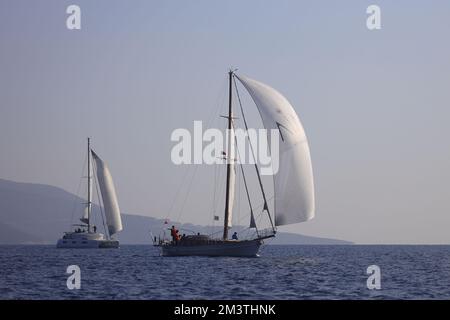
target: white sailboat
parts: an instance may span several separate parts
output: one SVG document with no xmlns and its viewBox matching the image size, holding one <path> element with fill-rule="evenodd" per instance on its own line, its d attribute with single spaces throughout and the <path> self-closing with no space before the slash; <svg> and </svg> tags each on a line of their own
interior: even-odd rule
<svg viewBox="0 0 450 320">
<path fill-rule="evenodd" d="M 272 217 L 257 164 L 255 166 L 257 176 L 263 200 L 263 210 L 267 213 L 271 227 L 265 230 L 259 230 L 256 225 L 247 185 L 245 189 L 250 205 L 250 227 L 256 230 L 254 238 L 243 240 L 229 239 L 228 235 L 231 225 L 235 187 L 235 162 L 227 160 L 226 190 L 223 235 L 219 240 L 205 235 L 195 235 L 187 236 L 179 240 L 158 239 L 154 238 L 154 245 L 160 247 L 162 256 L 187 256 L 191 255 L 206 256 L 234 256 L 253 257 L 258 255 L 259 250 L 265 239 L 275 237 L 277 226 L 292 224 L 308 221 L 314 217 L 315 211 L 313 175 L 309 147 L 303 127 L 294 109 L 287 99 L 277 91 L 265 84 L 229 71 L 229 88 L 228 133 L 227 158 L 234 159 L 234 143 L 233 90 L 233 83 L 237 92 L 236 78 L 240 82 L 250 95 L 258 110 L 265 128 L 268 132 L 272 129 L 279 130 L 279 169 L 273 176 L 274 188 L 274 220 Z M 240 99 L 239 103 L 246 131 L 248 129 Z M 243 167 L 241 166 L 243 176 L 245 181 Z"/>
<path fill-rule="evenodd" d="M 73 225 L 74 230 L 69 232 L 65 232 L 62 238 L 57 241 L 57 248 L 119 248 L 119 241 L 111 237 L 123 229 L 122 222 L 116 194 L 111 174 L 106 164 L 90 147 L 90 140 L 88 137 L 88 157 L 87 161 L 88 165 L 87 188 L 87 201 L 85 204 L 85 210 L 83 215 L 80 219 L 81 223 Z M 97 226 L 91 224 L 92 214 L 92 171 L 96 172 L 96 180 L 100 190 L 103 205 L 102 214 L 104 214 L 105 233 L 97 233 Z"/>
</svg>

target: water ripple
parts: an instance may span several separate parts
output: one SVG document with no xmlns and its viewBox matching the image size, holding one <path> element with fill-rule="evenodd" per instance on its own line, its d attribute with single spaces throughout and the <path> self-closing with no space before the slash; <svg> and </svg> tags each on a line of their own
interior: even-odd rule
<svg viewBox="0 0 450 320">
<path fill-rule="evenodd" d="M 450 246 L 266 246 L 259 258 L 252 259 L 223 257 L 219 258 L 199 257 L 161 257 L 156 249 L 150 246 L 123 246 L 117 250 L 58 250 L 52 246 L 0 246 L 0 299 L 289 299 L 450 299 Z M 382 272 L 382 290 L 373 291 L 366 288 L 366 267 L 373 264 L 380 265 Z M 73 264 L 80 265 L 82 283 L 81 290 L 68 290 L 66 286 L 66 267 Z"/>
</svg>

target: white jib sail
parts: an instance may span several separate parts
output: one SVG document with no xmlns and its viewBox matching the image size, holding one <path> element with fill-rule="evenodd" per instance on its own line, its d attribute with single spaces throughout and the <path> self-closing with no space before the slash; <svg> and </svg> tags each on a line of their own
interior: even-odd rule
<svg viewBox="0 0 450 320">
<path fill-rule="evenodd" d="M 234 128 L 232 124 L 231 129 L 232 130 L 228 130 L 227 141 L 227 156 L 226 154 L 227 163 L 231 164 L 230 176 L 229 185 L 228 210 L 228 221 L 227 223 L 228 227 L 232 227 L 232 214 L 234 202 L 235 192 L 235 174 L 236 176 L 235 167 L 235 139 Z"/>
<path fill-rule="evenodd" d="M 96 174 L 102 197 L 106 220 L 106 223 L 108 227 L 109 234 L 112 235 L 122 230 L 122 224 L 121 217 L 115 190 L 111 174 L 105 162 L 104 162 L 91 150 L 94 162 L 95 162 Z"/>
<path fill-rule="evenodd" d="M 268 130 L 274 129 L 279 130 L 279 155 L 270 155 L 279 157 L 279 167 L 274 176 L 275 222 L 276 226 L 291 224 L 311 220 L 314 216 L 315 209 L 313 175 L 309 147 L 303 127 L 294 109 L 284 96 L 274 89 L 258 81 L 242 76 L 237 76 L 255 102 L 263 121 L 264 127 Z M 270 136 L 268 136 L 269 143 L 270 147 Z"/>
</svg>

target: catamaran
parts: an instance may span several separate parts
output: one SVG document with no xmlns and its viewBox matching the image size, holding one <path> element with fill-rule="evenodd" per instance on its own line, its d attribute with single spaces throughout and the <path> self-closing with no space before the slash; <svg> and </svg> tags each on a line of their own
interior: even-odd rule
<svg viewBox="0 0 450 320">
<path fill-rule="evenodd" d="M 81 224 L 73 224 L 74 231 L 65 232 L 62 238 L 57 241 L 57 248 L 119 248 L 119 241 L 112 236 L 122 230 L 122 224 L 119 206 L 111 174 L 106 164 L 90 147 L 90 138 L 88 138 L 87 181 L 87 199 L 83 216 L 80 218 Z M 91 171 L 95 171 L 97 185 L 99 186 L 103 205 L 100 209 L 104 225 L 105 233 L 99 233 L 96 226 L 92 224 L 92 183 L 93 179 Z"/>
<path fill-rule="evenodd" d="M 189 235 L 179 239 L 153 238 L 154 245 L 160 248 L 162 256 L 228 256 L 251 257 L 257 256 L 261 246 L 266 239 L 275 237 L 278 226 L 300 223 L 313 219 L 315 212 L 313 176 L 309 147 L 303 127 L 294 109 L 287 99 L 276 90 L 258 81 L 236 74 L 234 70 L 230 70 L 229 74 L 228 116 L 227 135 L 228 139 L 226 157 L 227 157 L 226 188 L 223 233 L 221 238 L 216 238 L 206 235 Z M 254 164 L 263 201 L 263 210 L 268 216 L 270 223 L 270 227 L 260 231 L 255 222 L 254 207 L 252 206 L 243 168 L 241 164 L 241 171 L 250 208 L 250 228 L 255 229 L 254 236 L 245 240 L 229 239 L 235 193 L 236 161 L 233 161 L 235 139 L 234 135 L 235 119 L 233 109 L 233 83 L 238 98 L 242 119 L 248 133 L 248 127 L 238 90 L 236 78 L 248 92 L 259 112 L 266 130 L 279 130 L 279 169 L 273 176 L 274 206 L 274 213 L 270 212 L 268 201 L 257 163 Z"/>
</svg>

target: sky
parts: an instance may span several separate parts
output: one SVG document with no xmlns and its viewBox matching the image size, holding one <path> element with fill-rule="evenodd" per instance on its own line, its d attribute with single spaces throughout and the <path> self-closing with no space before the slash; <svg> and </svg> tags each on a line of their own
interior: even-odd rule
<svg viewBox="0 0 450 320">
<path fill-rule="evenodd" d="M 171 134 L 177 127 L 192 130 L 194 120 L 212 121 L 212 126 L 224 126 L 219 116 L 226 97 L 226 77 L 230 67 L 239 68 L 238 72 L 268 84 L 283 93 L 295 108 L 304 126 L 310 144 L 316 195 L 316 217 L 309 222 L 282 227 L 278 230 L 352 241 L 363 244 L 450 244 L 450 106 L 450 44 L 447 37 L 450 32 L 450 1 L 398 1 L 205 1 L 43 1 L 1 0 L 0 6 L 0 178 L 14 181 L 50 184 L 76 194 L 86 154 L 86 137 L 91 136 L 94 149 L 108 164 L 113 176 L 122 212 L 207 225 L 214 209 L 222 216 L 221 202 L 214 197 L 217 169 L 209 166 L 173 165 L 170 156 L 172 147 Z M 369 31 L 366 26 L 367 8 L 371 3 L 381 7 L 381 29 Z M 68 30 L 66 8 L 73 3 L 81 7 L 81 30 Z M 256 107 L 249 105 L 248 116 L 258 126 Z"/>
</svg>

